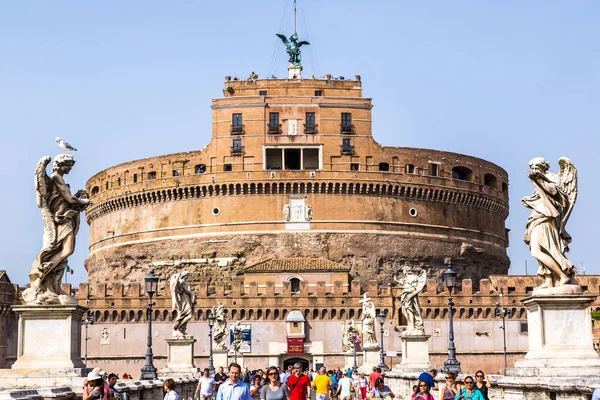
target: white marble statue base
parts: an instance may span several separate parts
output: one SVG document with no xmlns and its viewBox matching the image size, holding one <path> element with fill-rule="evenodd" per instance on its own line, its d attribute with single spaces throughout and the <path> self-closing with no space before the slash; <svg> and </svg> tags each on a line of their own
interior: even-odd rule
<svg viewBox="0 0 600 400">
<path fill-rule="evenodd" d="M 428 342 L 430 335 L 421 334 L 419 335 L 401 335 L 402 345 L 402 359 L 400 364 L 397 367 L 404 371 L 422 371 L 427 370 L 432 366 L 429 359 Z"/>
<path fill-rule="evenodd" d="M 354 364 L 354 357 L 353 353 L 345 353 L 344 356 L 345 361 L 344 366 L 349 369 L 351 369 Z M 357 355 L 357 364 L 358 362 L 358 353 Z"/>
<path fill-rule="evenodd" d="M 377 348 L 363 349 L 363 364 L 362 368 L 368 368 L 369 372 L 371 367 L 376 366 L 380 364 L 380 351 L 379 347 L 375 347 Z"/>
<path fill-rule="evenodd" d="M 12 366 L 12 370 L 38 370 L 43 369 L 48 370 L 52 369 L 68 371 L 84 368 L 84 364 L 81 358 L 81 319 L 87 308 L 76 305 L 16 305 L 11 308 L 19 315 L 18 327 L 17 360 Z"/>
<path fill-rule="evenodd" d="M 577 376 L 600 376 L 600 358 L 593 348 L 593 341 L 590 308 L 597 296 L 592 295 L 548 295 L 544 296 L 536 295 L 520 300 L 527 307 L 529 350 L 524 359 L 515 361 L 515 368 L 507 369 L 507 376 L 554 376 L 558 377 Z"/>
<path fill-rule="evenodd" d="M 303 68 L 304 67 L 291 64 L 288 67 L 288 79 L 301 79 L 301 73 Z"/>
<path fill-rule="evenodd" d="M 226 372 L 228 364 L 228 361 L 233 361 L 233 359 L 229 360 L 228 359 L 228 350 L 226 349 L 224 350 L 213 350 L 213 364 L 216 371 L 217 373 L 219 367 L 223 367 Z"/>
<path fill-rule="evenodd" d="M 168 346 L 168 355 L 167 366 L 160 371 L 160 375 L 178 373 L 197 373 L 198 371 L 194 364 L 194 344 L 197 340 L 192 337 L 186 338 L 178 338 L 166 339 Z"/>
</svg>

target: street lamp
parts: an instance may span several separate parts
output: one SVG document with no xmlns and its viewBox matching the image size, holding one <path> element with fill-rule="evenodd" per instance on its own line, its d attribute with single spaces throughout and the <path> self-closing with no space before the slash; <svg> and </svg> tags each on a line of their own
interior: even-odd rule
<svg viewBox="0 0 600 400">
<path fill-rule="evenodd" d="M 456 350 L 454 342 L 454 332 L 453 323 L 454 305 L 452 295 L 452 291 L 455 287 L 457 274 L 450 263 L 447 270 L 443 274 L 444 282 L 449 292 L 448 304 L 449 308 L 449 333 L 448 356 L 448 360 L 444 364 L 444 372 L 452 372 L 461 373 L 460 363 L 456 359 Z"/>
<path fill-rule="evenodd" d="M 85 368 L 87 368 L 88 350 L 88 340 L 92 339 L 88 336 L 88 326 L 94 324 L 94 313 L 92 310 L 88 310 L 85 314 L 84 318 L 82 322 L 85 326 L 85 349 L 84 362 Z M 87 303 L 90 300 L 86 300 Z"/>
<path fill-rule="evenodd" d="M 353 325 L 351 329 L 351 330 L 353 346 L 353 366 L 352 368 L 354 372 L 358 369 L 357 362 L 357 355 L 356 351 L 357 339 L 357 333 L 358 333 L 355 327 Z"/>
<path fill-rule="evenodd" d="M 210 374 L 213 375 L 215 371 L 213 361 L 213 327 L 216 319 L 212 313 L 208 316 L 209 334 L 209 357 L 208 366 Z"/>
<path fill-rule="evenodd" d="M 507 357 L 506 334 L 506 329 L 505 320 L 506 316 L 511 316 L 511 310 L 506 307 L 501 307 L 500 303 L 496 301 L 495 306 L 496 306 L 495 311 L 495 316 L 502 316 L 502 326 L 499 328 L 503 330 L 503 341 L 504 349 L 503 347 L 504 363 L 504 373 L 506 372 L 507 366 Z M 503 291 L 501 288 L 500 296 L 503 297 Z"/>
<path fill-rule="evenodd" d="M 149 303 L 147 308 L 148 330 L 146 360 L 146 364 L 141 370 L 141 379 L 146 380 L 152 380 L 157 379 L 157 371 L 153 363 L 152 340 L 152 297 L 157 291 L 159 277 L 154 274 L 154 270 L 152 268 L 149 274 L 145 279 L 145 288 L 149 298 Z"/>
<path fill-rule="evenodd" d="M 377 318 L 380 325 L 380 362 L 378 366 L 380 368 L 384 371 L 387 371 L 388 367 L 385 365 L 384 358 L 384 348 L 383 344 L 384 336 L 384 326 L 386 316 L 384 312 L 380 312 Z"/>
</svg>

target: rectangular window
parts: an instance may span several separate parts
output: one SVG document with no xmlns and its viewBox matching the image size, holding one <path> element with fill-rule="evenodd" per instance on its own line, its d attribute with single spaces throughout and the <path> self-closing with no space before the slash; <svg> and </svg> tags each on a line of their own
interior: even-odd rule
<svg viewBox="0 0 600 400">
<path fill-rule="evenodd" d="M 175 177 L 181 176 L 180 175 L 180 170 L 178 169 L 173 169 L 172 172 L 172 176 Z"/>
<path fill-rule="evenodd" d="M 228 163 L 229 164 L 224 164 L 223 169 L 227 172 L 232 171 L 232 164 Z"/>
<path fill-rule="evenodd" d="M 439 176 L 439 165 L 435 163 L 431 163 L 430 166 L 431 168 L 430 175 L 436 177 L 434 176 Z"/>
<path fill-rule="evenodd" d="M 265 90 L 261 90 L 260 92 L 259 90 L 259 95 L 262 96 L 267 96 L 267 91 Z"/>
<path fill-rule="evenodd" d="M 319 149 L 304 149 L 302 153 L 303 153 L 303 170 L 319 170 Z"/>
<path fill-rule="evenodd" d="M 305 118 L 305 128 L 304 130 L 305 134 L 312 134 L 316 133 L 315 114 L 314 112 L 307 112 Z"/>
<path fill-rule="evenodd" d="M 232 153 L 242 153 L 243 151 L 242 139 L 233 139 L 232 149 Z"/>
<path fill-rule="evenodd" d="M 133 182 L 136 183 L 138 182 L 138 174 L 134 174 L 133 177 Z"/>
<path fill-rule="evenodd" d="M 156 179 L 156 171 L 151 171 L 150 173 L 149 171 L 147 176 L 148 180 L 151 180 Z"/>
<path fill-rule="evenodd" d="M 266 166 L 267 170 L 282 170 L 282 153 L 281 149 L 266 149 Z"/>
<path fill-rule="evenodd" d="M 355 152 L 351 143 L 351 139 L 347 138 L 343 138 L 342 141 L 341 150 L 342 154 L 352 154 Z"/>
<path fill-rule="evenodd" d="M 231 133 L 234 134 L 239 134 L 243 133 L 242 113 L 234 113 L 233 115 L 232 113 L 232 118 Z"/>
<path fill-rule="evenodd" d="M 520 333 L 528 333 L 528 323 L 526 322 L 521 322 L 520 325 Z"/>
<path fill-rule="evenodd" d="M 321 90 L 315 90 L 315 96 L 318 97 L 323 96 L 323 91 Z"/>
<path fill-rule="evenodd" d="M 354 133 L 353 125 L 352 124 L 352 117 L 351 113 L 342 113 L 341 116 L 341 132 L 344 133 L 349 134 Z"/>
<path fill-rule="evenodd" d="M 358 171 L 359 169 L 359 163 L 351 163 L 350 165 L 350 169 L 353 171 Z"/>
<path fill-rule="evenodd" d="M 279 112 L 270 112 L 269 117 L 269 133 L 274 133 L 276 134 L 281 133 L 281 129 L 279 121 Z"/>
</svg>

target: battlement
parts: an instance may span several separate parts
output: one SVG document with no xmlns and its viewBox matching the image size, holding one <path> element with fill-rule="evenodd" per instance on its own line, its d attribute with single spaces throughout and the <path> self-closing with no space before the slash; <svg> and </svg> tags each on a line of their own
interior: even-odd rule
<svg viewBox="0 0 600 400">
<path fill-rule="evenodd" d="M 362 97 L 362 84 L 360 75 L 355 75 L 352 80 L 342 76 L 334 76 L 330 74 L 317 78 L 313 76 L 308 78 L 292 79 L 278 77 L 264 78 L 259 79 L 257 74 L 253 74 L 247 79 L 240 79 L 229 76 L 225 77 L 225 85 L 223 91 L 224 97 L 257 96 L 300 96 L 321 98 L 322 97 Z"/>
</svg>

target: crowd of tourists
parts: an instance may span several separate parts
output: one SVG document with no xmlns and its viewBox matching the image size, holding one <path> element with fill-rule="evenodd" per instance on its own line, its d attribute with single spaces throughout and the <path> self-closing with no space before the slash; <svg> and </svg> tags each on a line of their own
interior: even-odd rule
<svg viewBox="0 0 600 400">
<path fill-rule="evenodd" d="M 302 364 L 297 363 L 289 367 L 284 371 L 275 366 L 251 371 L 247 368 L 242 368 L 238 363 L 231 363 L 226 374 L 221 366 L 213 376 L 206 367 L 195 389 L 194 400 L 311 400 L 311 396 L 314 392 L 316 400 L 364 400 L 375 399 L 390 400 L 396 397 L 385 381 L 385 377 L 380 368 L 374 367 L 368 374 L 352 369 L 328 369 L 323 367 L 318 370 L 303 370 Z M 434 400 L 431 391 L 437 391 L 439 400 L 489 400 L 488 393 L 491 383 L 482 371 L 476 371 L 475 378 L 467 375 L 463 380 L 463 386 L 456 381 L 457 373 L 447 372 L 443 383 L 438 386 L 436 382 L 437 370 L 433 369 L 419 374 L 417 385 L 413 386 L 412 400 Z M 127 392 L 117 393 L 115 386 L 119 378 L 116 374 L 108 374 L 96 368 L 89 374 L 84 386 L 83 400 L 102 399 L 113 400 L 129 400 Z M 171 379 L 166 379 L 162 385 L 165 393 L 164 400 L 180 400 L 180 396 L 175 390 L 175 382 Z M 127 374 L 123 374 L 122 379 L 131 378 Z"/>
</svg>

